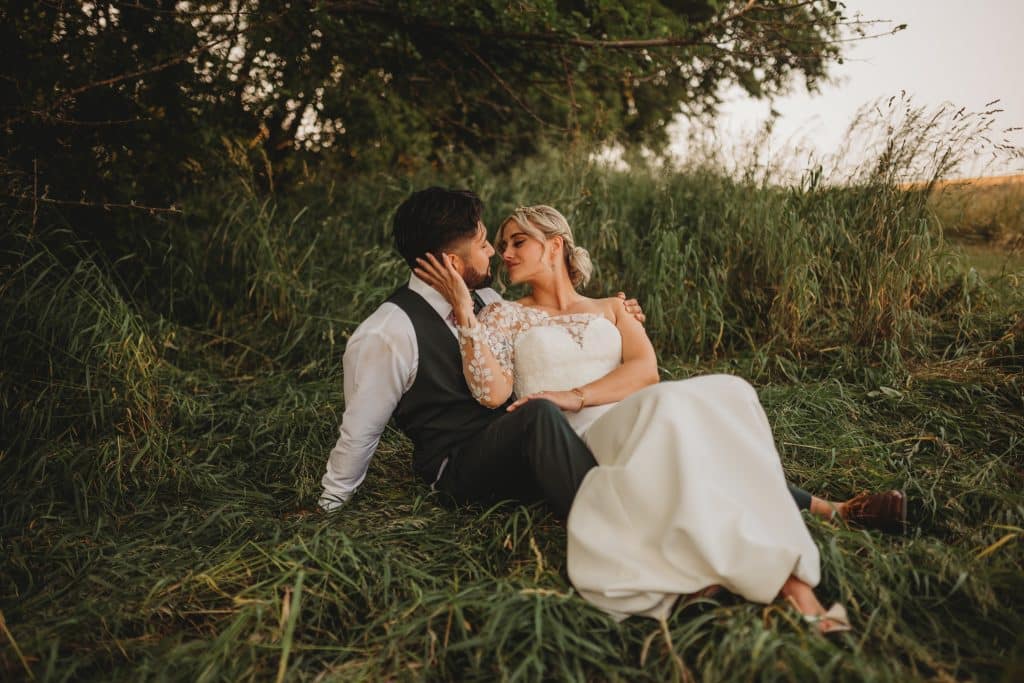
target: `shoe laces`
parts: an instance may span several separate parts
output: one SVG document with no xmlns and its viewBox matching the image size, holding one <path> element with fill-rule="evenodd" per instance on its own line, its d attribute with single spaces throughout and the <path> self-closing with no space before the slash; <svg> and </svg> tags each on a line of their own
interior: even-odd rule
<svg viewBox="0 0 1024 683">
<path fill-rule="evenodd" d="M 854 519 L 862 517 L 872 496 L 870 492 L 866 491 L 862 491 L 845 503 L 846 519 Z"/>
</svg>

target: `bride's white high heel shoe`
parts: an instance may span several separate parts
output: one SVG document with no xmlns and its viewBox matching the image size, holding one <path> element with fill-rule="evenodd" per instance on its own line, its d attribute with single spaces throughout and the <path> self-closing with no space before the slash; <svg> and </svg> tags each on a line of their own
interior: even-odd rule
<svg viewBox="0 0 1024 683">
<path fill-rule="evenodd" d="M 823 615 L 803 615 L 803 618 L 806 622 L 815 626 L 818 632 L 824 635 L 829 635 L 835 633 L 846 632 L 852 630 L 847 611 L 843 605 L 839 603 L 834 603 Z"/>
</svg>

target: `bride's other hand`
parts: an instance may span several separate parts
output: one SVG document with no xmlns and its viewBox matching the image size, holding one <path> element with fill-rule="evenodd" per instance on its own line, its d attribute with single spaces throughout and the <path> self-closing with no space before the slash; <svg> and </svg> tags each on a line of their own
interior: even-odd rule
<svg viewBox="0 0 1024 683">
<path fill-rule="evenodd" d="M 454 257 L 449 254 L 442 254 L 443 261 L 428 253 L 425 258 L 417 258 L 418 268 L 413 269 L 414 273 L 425 282 L 440 292 L 452 306 L 456 320 L 460 326 L 466 326 L 470 323 L 473 309 L 473 303 L 469 289 L 462 277 L 455 268 L 453 262 Z"/>
<path fill-rule="evenodd" d="M 643 325 L 645 323 L 646 317 L 637 299 L 633 298 L 627 299 L 625 293 L 620 291 L 615 295 L 622 301 L 627 314 L 632 316 Z"/>
<path fill-rule="evenodd" d="M 559 409 L 575 412 L 579 410 L 581 401 L 578 394 L 571 391 L 545 391 L 525 396 L 518 399 L 507 407 L 507 412 L 513 412 L 527 402 L 540 399 L 547 400 L 555 404 Z"/>
</svg>

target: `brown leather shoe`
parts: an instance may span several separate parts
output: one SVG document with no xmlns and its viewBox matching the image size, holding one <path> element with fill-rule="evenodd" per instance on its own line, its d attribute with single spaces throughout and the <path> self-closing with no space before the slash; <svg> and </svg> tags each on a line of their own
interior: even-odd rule
<svg viewBox="0 0 1024 683">
<path fill-rule="evenodd" d="M 875 529 L 890 533 L 902 533 L 906 530 L 907 518 L 907 499 L 905 493 L 900 490 L 891 490 L 886 492 L 873 494 L 865 492 L 859 494 L 845 503 L 842 517 L 849 523 L 871 529 Z"/>
</svg>

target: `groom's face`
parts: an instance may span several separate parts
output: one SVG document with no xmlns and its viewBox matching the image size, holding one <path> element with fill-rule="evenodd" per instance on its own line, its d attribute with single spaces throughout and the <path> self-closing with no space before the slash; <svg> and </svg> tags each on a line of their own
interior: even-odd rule
<svg viewBox="0 0 1024 683">
<path fill-rule="evenodd" d="M 485 287 L 491 284 L 492 278 L 490 263 L 495 252 L 487 237 L 486 226 L 480 221 L 475 235 L 462 241 L 453 251 L 459 256 L 462 262 L 462 277 L 470 289 Z"/>
</svg>

